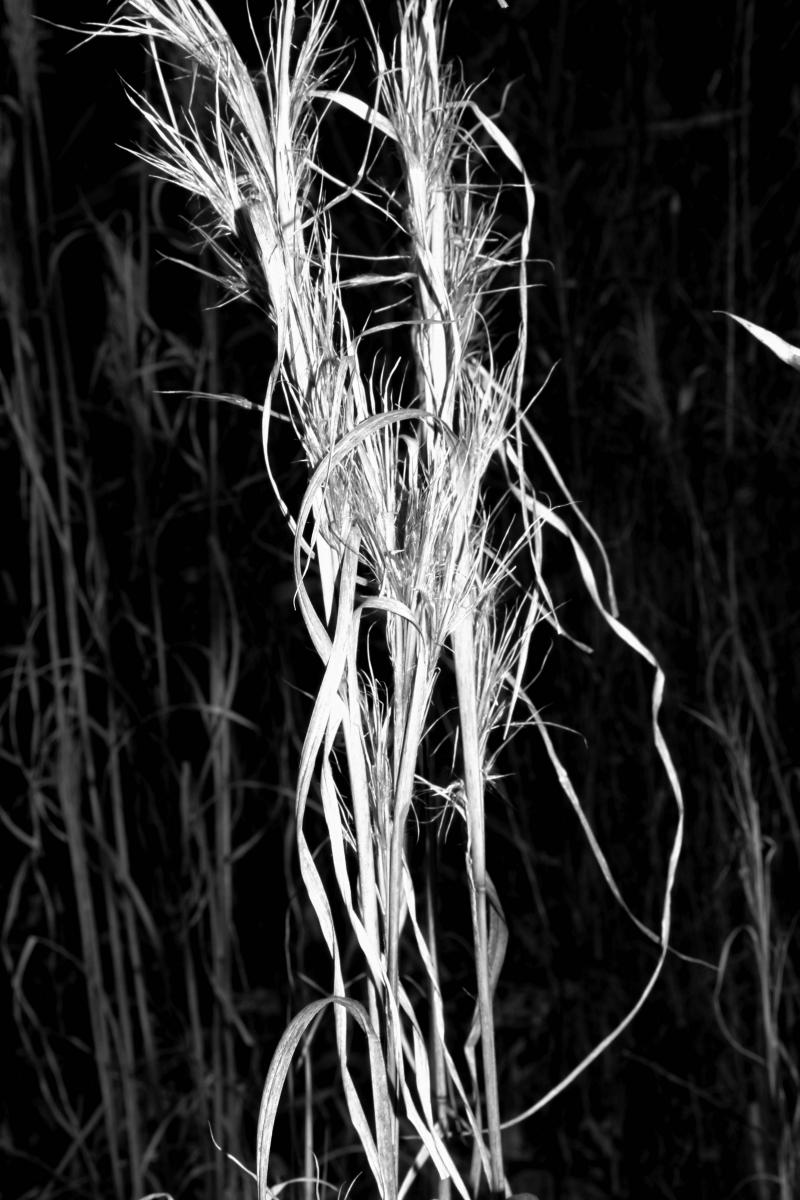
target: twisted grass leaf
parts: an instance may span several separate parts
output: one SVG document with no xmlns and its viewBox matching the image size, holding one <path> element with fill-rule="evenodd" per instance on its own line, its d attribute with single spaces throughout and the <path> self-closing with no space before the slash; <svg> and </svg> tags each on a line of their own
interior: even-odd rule
<svg viewBox="0 0 800 1200">
<path fill-rule="evenodd" d="M 341 969 L 340 956 L 330 901 L 303 832 L 304 815 L 317 753 L 324 742 L 326 760 L 330 753 L 332 741 L 339 723 L 339 717 L 333 714 L 334 707 L 341 706 L 337 691 L 345 668 L 350 629 L 350 614 L 356 575 L 357 553 L 350 550 L 343 558 L 340 604 L 335 635 L 332 643 L 328 640 L 328 658 L 324 677 L 316 699 L 304 742 L 298 776 L 296 799 L 297 844 L 302 876 L 333 962 L 334 972 L 334 999 L 339 1000 L 346 995 Z M 347 1105 L 357 1132 L 377 1179 L 375 1150 L 367 1120 L 347 1065 L 345 1016 L 338 1007 L 334 1013 L 338 1048 Z M 362 948 L 369 952 L 369 943 L 364 935 Z M 363 928 L 358 921 L 358 933 Z"/>
<path fill-rule="evenodd" d="M 362 1005 L 343 996 L 331 996 L 311 1003 L 295 1016 L 285 1031 L 273 1056 L 263 1091 L 257 1133 L 257 1171 L 259 1200 L 269 1200 L 272 1194 L 267 1181 L 272 1136 L 281 1094 L 296 1051 L 309 1027 L 330 1003 L 357 1021 L 367 1039 L 375 1123 L 375 1140 L 367 1127 L 358 1131 L 382 1200 L 396 1200 L 395 1158 L 392 1137 L 392 1116 L 385 1067 L 380 1039 Z"/>
</svg>

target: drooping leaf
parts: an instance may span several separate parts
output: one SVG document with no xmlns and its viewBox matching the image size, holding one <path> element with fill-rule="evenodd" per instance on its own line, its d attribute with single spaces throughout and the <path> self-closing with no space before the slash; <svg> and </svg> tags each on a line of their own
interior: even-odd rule
<svg viewBox="0 0 800 1200">
<path fill-rule="evenodd" d="M 721 310 L 714 310 L 729 317 L 741 325 L 754 337 L 765 345 L 782 361 L 796 370 L 800 372 L 800 350 L 765 328 L 732 313 Z"/>
</svg>

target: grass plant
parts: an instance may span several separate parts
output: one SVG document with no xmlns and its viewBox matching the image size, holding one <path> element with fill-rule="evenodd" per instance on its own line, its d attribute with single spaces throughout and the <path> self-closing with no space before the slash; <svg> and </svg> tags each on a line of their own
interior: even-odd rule
<svg viewBox="0 0 800 1200">
<path fill-rule="evenodd" d="M 576 505 L 532 422 L 524 375 L 528 351 L 528 272 L 534 201 L 524 164 L 506 136 L 444 59 L 444 14 L 437 0 L 405 0 L 390 46 L 363 12 L 375 68 L 372 94 L 346 90 L 335 3 L 316 2 L 298 19 L 292 1 L 279 3 L 254 77 L 207 0 L 129 0 L 104 31 L 148 41 L 161 99 L 131 93 L 151 135 L 138 153 L 157 175 L 203 199 L 211 215 L 203 231 L 233 292 L 247 291 L 250 277 L 241 260 L 245 232 L 265 279 L 276 350 L 260 414 L 264 460 L 273 485 L 272 442 L 275 419 L 289 419 L 308 470 L 308 486 L 295 514 L 275 488 L 294 535 L 294 581 L 299 609 L 319 662 L 319 680 L 300 754 L 294 818 L 301 875 L 331 960 L 330 994 L 307 1005 L 291 1020 L 274 1056 L 263 1093 L 256 1152 L 259 1195 L 267 1196 L 275 1116 L 293 1062 L 330 1006 L 348 1116 L 380 1196 L 399 1197 L 432 1171 L 440 1194 L 506 1193 L 502 1130 L 551 1102 L 629 1023 L 654 986 L 668 951 L 672 892 L 683 833 L 680 788 L 658 722 L 665 678 L 650 653 L 619 619 L 602 546 Z M 554 1087 L 520 1114 L 500 1113 L 493 1009 L 508 935 L 502 905 L 487 864 L 486 825 L 498 755 L 520 724 L 533 725 L 614 897 L 658 948 L 657 959 L 627 1016 Z M 548 585 L 544 546 L 551 537 L 565 541 L 590 600 L 609 629 L 653 670 L 651 718 L 654 746 L 677 806 L 658 926 L 653 932 L 628 908 L 537 705 L 526 695 L 528 664 L 538 625 L 564 634 Z M 445 1001 L 440 965 L 441 920 L 431 901 L 439 845 L 429 837 L 422 866 L 410 854 L 410 832 L 428 820 L 463 829 L 476 1002 L 470 1027 L 459 1035 Z M 385 224 L 387 253 L 371 270 L 356 269 L 337 236 L 337 208 L 363 208 Z M 361 123 L 363 148 L 356 177 L 344 181 L 322 165 L 319 141 L 338 111 Z M 517 302 L 513 350 L 506 354 L 493 326 L 493 309 Z M 216 886 L 226 889 L 227 808 L 218 796 Z M 364 291 L 373 315 L 358 328 L 350 316 L 349 289 Z M 309 811 L 321 805 L 326 840 L 311 845 Z M 228 980 L 224 929 L 214 936 L 215 970 Z M 180 100 L 173 72 L 198 87 L 199 107 Z M 212 677 L 212 713 L 227 702 L 224 676 Z M 520 562 L 534 581 L 528 595 L 514 594 Z M 519 232 L 508 237 L 505 202 L 518 212 Z M 232 916 L 228 890 L 217 907 L 225 924 Z M 388 356 L 377 336 L 389 334 L 400 349 Z M 308 1121 L 306 1174 L 316 1128 Z M 225 757 L 212 734 L 214 771 Z M 503 503 L 491 501 L 493 480 L 500 480 Z M 347 930 L 362 964 L 353 970 Z M 548 500 L 540 475 L 560 498 Z M 321 604 L 308 582 L 317 573 Z"/>
</svg>

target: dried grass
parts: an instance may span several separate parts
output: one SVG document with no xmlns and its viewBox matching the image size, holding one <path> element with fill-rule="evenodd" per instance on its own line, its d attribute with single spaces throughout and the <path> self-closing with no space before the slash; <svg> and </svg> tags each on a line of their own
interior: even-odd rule
<svg viewBox="0 0 800 1200">
<path fill-rule="evenodd" d="M 375 92 L 369 99 L 345 90 L 332 1 L 311 4 L 300 41 L 293 2 L 277 5 L 269 47 L 254 78 L 206 0 L 129 0 L 103 30 L 148 41 L 160 86 L 159 102 L 131 93 L 153 140 L 138 153 L 155 173 L 206 201 L 210 218 L 203 232 L 235 293 L 246 291 L 250 278 L 230 242 L 248 230 L 267 288 L 277 348 L 261 410 L 265 465 L 278 494 L 271 462 L 273 418 L 289 417 L 308 468 L 309 484 L 296 514 L 278 497 L 293 532 L 296 599 L 322 672 L 299 761 L 294 811 L 300 871 L 331 959 L 331 995 L 306 1006 L 287 1027 L 266 1078 L 258 1134 L 258 1194 L 267 1196 L 274 1123 L 287 1075 L 330 1005 L 348 1114 L 381 1197 L 401 1196 L 432 1166 L 441 1194 L 476 1195 L 483 1176 L 494 1196 L 506 1191 L 501 1130 L 539 1110 L 570 1083 L 625 1028 L 651 992 L 669 949 L 672 891 L 684 825 L 680 787 L 658 724 L 664 677 L 651 654 L 619 620 L 605 555 L 534 429 L 522 379 L 528 352 L 527 278 L 535 200 L 522 161 L 501 130 L 443 61 L 443 12 L 437 0 L 406 0 L 392 47 L 383 47 L 364 13 L 375 65 Z M 654 743 L 677 807 L 658 930 L 633 921 L 658 945 L 657 961 L 628 1015 L 543 1098 L 513 1117 L 500 1112 L 492 1012 L 508 936 L 500 900 L 486 863 L 486 803 L 500 753 L 521 722 L 537 728 L 565 795 L 577 812 L 612 895 L 630 913 L 525 681 L 536 626 L 564 632 L 551 602 L 544 562 L 545 540 L 557 536 L 569 547 L 589 598 L 615 635 L 654 670 L 651 715 Z M 64 822 L 70 849 L 115 1189 L 123 1188 L 113 1126 L 119 1101 L 109 1074 L 112 1032 L 102 1018 L 107 990 L 122 1006 L 127 966 L 137 960 L 135 918 L 105 895 L 107 916 L 99 920 L 87 874 L 86 825 L 75 806 L 77 762 L 92 775 L 80 622 L 93 614 L 76 591 L 65 613 L 66 635 L 53 624 L 50 662 L 69 664 L 52 688 Z M 196 697 L 208 725 L 208 774 L 216 804 L 213 846 L 196 841 L 208 894 L 213 896 L 211 985 L 224 996 L 231 990 L 231 891 L 230 712 L 239 646 L 234 608 L 219 561 L 214 579 L 209 687 Z M 433 859 L 420 880 L 409 866 L 408 832 L 425 807 L 464 829 L 477 1003 L 468 1031 L 452 1029 L 440 975 Z M 357 331 L 351 322 L 331 213 L 337 204 L 368 205 L 405 246 L 394 261 L 349 281 L 394 313 L 388 329 L 411 351 L 388 362 L 372 349 L 377 320 Z M 37 470 L 35 441 L 24 430 L 24 408 L 7 388 L 6 403 L 27 462 L 41 527 L 64 552 L 64 579 L 76 559 L 65 518 L 70 480 L 53 490 Z M 321 127 L 339 108 L 363 122 L 362 171 L 348 182 L 334 180 L 317 162 Z M 514 351 L 506 359 L 491 319 L 496 292 L 518 302 Z M 500 234 L 504 174 L 512 173 L 523 211 L 520 233 L 510 240 Z M 131 943 L 106 980 L 96 930 L 107 921 Z M 113 841 L 88 778 L 96 835 L 125 865 L 124 822 L 115 821 Z M 396 186 L 381 189 L 369 175 L 377 145 L 388 147 L 398 163 Z M 215 1059 L 229 1078 L 233 1061 L 230 1026 L 223 1021 L 213 1033 Z M 353 1022 L 366 1037 L 371 1106 L 362 1096 L 363 1072 L 350 1043 Z M 345 923 L 361 954 L 363 978 L 352 980 L 340 944 Z M 515 566 L 525 554 L 536 584 L 528 597 L 514 598 Z M 312 847 L 307 816 L 312 802 L 322 806 L 327 843 Z M 185 824 L 192 825 L 198 806 L 191 779 L 181 773 Z M 506 506 L 493 511 L 487 484 L 493 472 L 505 479 Z M 136 1129 L 133 1082 L 122 1095 L 126 1129 Z M 128 1008 L 121 1015 L 121 1045 L 134 1044 Z M 221 1092 L 213 1102 L 214 1122 L 231 1121 Z M 163 42 L 178 67 L 177 80 L 159 53 Z M 316 572 L 321 587 L 321 611 L 307 580 Z M 458 1151 L 460 1131 L 468 1131 L 470 1162 Z M 312 1128 L 309 1122 L 305 1171 L 310 1176 Z M 540 473 L 560 499 L 546 500 Z M 147 1157 L 139 1144 L 129 1147 L 136 1162 Z M 146 1042 L 147 1005 L 139 1009 Z"/>
</svg>

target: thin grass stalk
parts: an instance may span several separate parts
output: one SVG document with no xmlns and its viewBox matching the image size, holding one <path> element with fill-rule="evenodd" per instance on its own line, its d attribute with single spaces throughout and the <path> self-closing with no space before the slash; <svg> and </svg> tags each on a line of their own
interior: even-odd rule
<svg viewBox="0 0 800 1200">
<path fill-rule="evenodd" d="M 474 938 L 485 1099 L 486 1104 L 491 1167 L 490 1188 L 494 1195 L 502 1194 L 504 1178 L 497 1071 L 494 1037 L 493 999 L 489 963 L 489 939 L 487 913 L 487 892 L 483 777 L 477 709 L 474 631 L 471 618 L 465 617 L 452 633 L 464 770 L 465 799 L 470 867 L 471 905 L 474 918 Z"/>
<path fill-rule="evenodd" d="M 358 709 L 359 697 L 356 657 L 358 624 L 355 624 L 347 665 L 348 718 L 344 723 L 344 733 L 353 810 L 358 860 L 358 903 L 369 943 L 376 948 L 381 944 L 379 909 L 379 892 L 376 874 L 367 767 L 365 751 L 363 723 Z M 378 997 L 379 982 L 370 971 L 366 984 L 368 1013 L 374 1028 L 380 1028 Z"/>
<path fill-rule="evenodd" d="M 303 1054 L 302 1061 L 304 1076 L 303 1118 L 303 1193 L 306 1200 L 315 1200 L 316 1175 L 314 1157 L 314 1112 L 313 1067 L 311 1053 L 311 1043 L 310 1038 Z"/>
<path fill-rule="evenodd" d="M 232 801 L 233 751 L 230 718 L 238 672 L 239 644 L 236 608 L 225 574 L 224 561 L 220 546 L 219 511 L 220 494 L 219 473 L 218 412 L 213 404 L 208 411 L 208 449 L 205 463 L 209 521 L 208 540 L 208 612 L 209 616 L 208 687 L 208 748 L 214 817 L 214 857 L 210 896 L 210 918 L 212 953 L 211 970 L 215 1000 L 212 1033 L 214 1124 L 223 1150 L 215 1159 L 216 1189 L 222 1193 L 229 1170 L 227 1160 L 234 1117 L 231 1110 L 234 1091 L 235 1063 L 232 1015 L 234 1008 L 232 960 L 233 926 L 233 834 Z M 211 298 L 206 287 L 207 303 L 204 307 L 204 339 L 209 365 L 204 386 L 211 392 L 219 391 L 217 372 L 218 355 L 216 314 L 209 309 Z"/>
<path fill-rule="evenodd" d="M 399 994 L 399 955 L 401 918 L 404 900 L 402 886 L 405 852 L 406 827 L 412 803 L 415 775 L 426 712 L 430 681 L 426 648 L 420 636 L 413 668 L 411 691 L 405 709 L 401 714 L 402 747 L 394 783 L 389 853 L 388 906 L 388 930 L 386 956 L 389 1001 Z M 390 1087 L 396 1093 L 399 1077 L 402 1070 L 402 1051 L 396 1035 L 396 1025 L 388 1011 L 388 1062 Z M 411 641 L 418 637 L 414 629 L 409 631 Z M 395 1117 L 395 1145 L 397 1142 L 397 1117 Z M 409 679 L 409 672 L 406 668 L 403 673 L 405 679 Z"/>
<path fill-rule="evenodd" d="M 148 252 L 150 232 L 147 216 L 146 176 L 140 180 L 139 218 L 135 228 L 126 228 L 123 236 L 117 236 L 108 226 L 96 221 L 93 226 L 104 250 L 106 266 L 105 288 L 106 306 L 109 316 L 105 342 L 99 354 L 99 364 L 126 416 L 133 440 L 133 479 L 136 497 L 135 516 L 136 543 L 133 558 L 137 564 L 143 559 L 149 602 L 147 617 L 156 668 L 156 708 L 162 738 L 167 741 L 166 716 L 170 706 L 164 615 L 157 558 L 158 540 L 146 535 L 153 520 L 153 505 L 147 482 L 151 471 L 154 443 L 159 436 L 171 437 L 172 433 L 162 398 L 154 391 L 157 377 L 155 325 L 148 306 Z M 152 347 L 144 361 L 140 350 L 143 335 L 152 337 Z"/>
<path fill-rule="evenodd" d="M 160 951 L 160 940 L 153 917 L 134 881 L 131 871 L 125 778 L 126 715 L 115 695 L 108 695 L 105 720 L 107 752 L 106 769 L 108 795 L 112 816 L 112 840 L 117 874 L 117 892 L 124 937 L 121 942 L 130 973 L 128 1003 L 136 1018 L 130 1045 L 129 1066 L 132 1073 L 140 1045 L 150 1095 L 155 1095 L 158 1087 L 155 1032 L 148 994 L 140 922 L 147 941 Z M 145 462 L 151 432 L 144 416 L 145 405 L 142 387 L 131 382 L 145 370 L 136 358 L 137 343 L 143 327 L 147 327 L 145 272 L 142 262 L 135 257 L 129 229 L 124 240 L 116 238 L 110 229 L 96 222 L 94 227 L 106 256 L 107 270 L 105 285 L 108 319 L 105 342 L 99 357 L 116 397 L 129 409 L 135 434 L 135 458 L 136 507 L 139 530 L 145 530 L 149 520 Z M 164 644 L 159 612 L 153 614 L 158 668 L 156 690 L 158 710 L 163 713 L 167 709 Z M 108 679 L 114 678 L 107 613 L 102 611 L 103 628 L 97 632 L 105 662 L 104 671 Z M 149 586 L 152 595 L 155 583 L 152 542 L 146 538 Z M 97 569 L 108 575 L 106 562 Z M 100 533 L 94 540 L 100 554 Z M 110 586 L 104 577 L 103 591 Z"/>
<path fill-rule="evenodd" d="M 428 1001 L 432 1027 L 429 1037 L 429 1056 L 433 1065 L 432 1076 L 436 1118 L 444 1135 L 448 1135 L 450 1124 L 450 1113 L 448 1101 L 448 1076 L 441 1042 L 436 1031 L 438 1026 L 444 1028 L 444 1016 L 442 1000 L 437 927 L 438 916 L 436 902 L 438 848 L 433 827 L 429 824 L 426 830 L 425 915 L 426 939 L 430 953 L 432 970 L 428 978 Z M 453 1188 L 449 1177 L 439 1182 L 439 1200 L 450 1200 Z"/>
<path fill-rule="evenodd" d="M 188 1015 L 187 1039 L 190 1074 L 193 1080 L 193 1092 L 200 1100 L 205 1123 L 213 1122 L 214 1114 L 210 1111 L 205 1066 L 204 1036 L 205 1029 L 201 1011 L 196 956 L 192 950 L 192 931 L 198 921 L 194 908 L 185 911 L 182 927 L 182 961 L 186 1008 Z M 179 804 L 183 874 L 185 880 L 191 880 L 195 873 L 194 847 L 201 834 L 199 823 L 201 814 L 196 803 L 190 763 L 185 762 L 181 765 L 179 783 Z M 188 895 L 184 894 L 184 909 L 194 902 L 194 892 L 190 886 Z"/>
<path fill-rule="evenodd" d="M 98 906 L 97 936 L 107 929 L 110 955 L 110 984 L 106 984 L 109 994 L 98 1000 L 102 1009 L 107 1006 L 114 1015 L 109 1021 L 114 1049 L 114 1090 L 118 1092 L 132 1187 L 136 1190 L 142 1189 L 141 1168 L 143 1145 L 140 1108 L 137 1093 L 137 1078 L 139 1067 L 132 1017 L 130 972 L 125 933 L 124 912 L 118 898 L 121 894 L 118 864 L 120 848 L 107 833 L 101 807 L 101 799 L 96 787 L 91 790 L 93 834 L 101 853 L 111 861 L 102 872 L 101 889 L 103 904 Z"/>
<path fill-rule="evenodd" d="M 116 1184 L 122 1187 L 122 1161 L 116 1098 L 112 1072 L 112 1051 L 106 1012 L 107 999 L 99 948 L 99 934 L 92 892 L 83 824 L 78 800 L 81 789 L 81 781 L 72 734 L 60 712 L 58 722 L 62 741 L 57 765 L 59 776 L 59 796 L 67 841 L 79 924 L 83 965 L 86 978 L 87 1002 L 104 1124 L 109 1152 L 112 1177 Z M 58 709 L 62 710 L 62 702 L 56 701 Z"/>
<path fill-rule="evenodd" d="M 122 776 L 123 764 L 116 748 L 120 742 L 118 714 L 112 700 L 109 707 L 108 726 L 110 752 L 109 773 L 109 786 L 114 832 L 114 847 L 120 895 L 121 920 L 124 930 L 125 957 L 129 963 L 130 978 L 137 1029 L 131 1040 L 129 1061 L 132 1072 L 136 1070 L 136 1045 L 141 1044 L 147 1086 L 154 1091 L 157 1086 L 157 1061 L 155 1033 L 145 977 L 145 959 L 139 925 L 140 921 L 144 925 L 149 942 L 158 947 L 159 937 L 152 914 L 132 876 L 130 859 L 128 834 L 125 817 L 126 807 Z"/>
<path fill-rule="evenodd" d="M 125 893 L 121 887 L 120 857 L 126 858 L 126 831 L 120 814 L 112 807 L 109 820 L 93 751 L 88 697 L 86 693 L 89 671 L 89 662 L 80 677 L 80 707 L 85 724 L 84 745 L 90 826 L 95 845 L 102 856 L 98 891 L 104 903 L 97 905 L 97 934 L 108 931 L 110 971 L 104 973 L 108 994 L 101 1003 L 109 1009 L 110 1036 L 114 1047 L 114 1087 L 119 1093 L 131 1185 L 135 1191 L 144 1187 L 141 1172 L 143 1145 L 142 1115 L 136 1085 L 138 1058 L 130 999 L 132 986 L 125 934 Z M 86 567 L 89 577 L 87 589 L 96 598 L 87 640 L 101 652 L 110 669 L 109 638 L 104 601 L 108 591 L 107 573 L 93 509 L 88 502 L 85 509 L 87 538 Z M 107 780 L 112 777 L 113 768 L 110 760 L 116 756 L 117 746 L 112 737 L 115 722 L 109 718 L 114 698 L 107 695 L 104 726 L 105 760 L 103 766 Z"/>
</svg>

